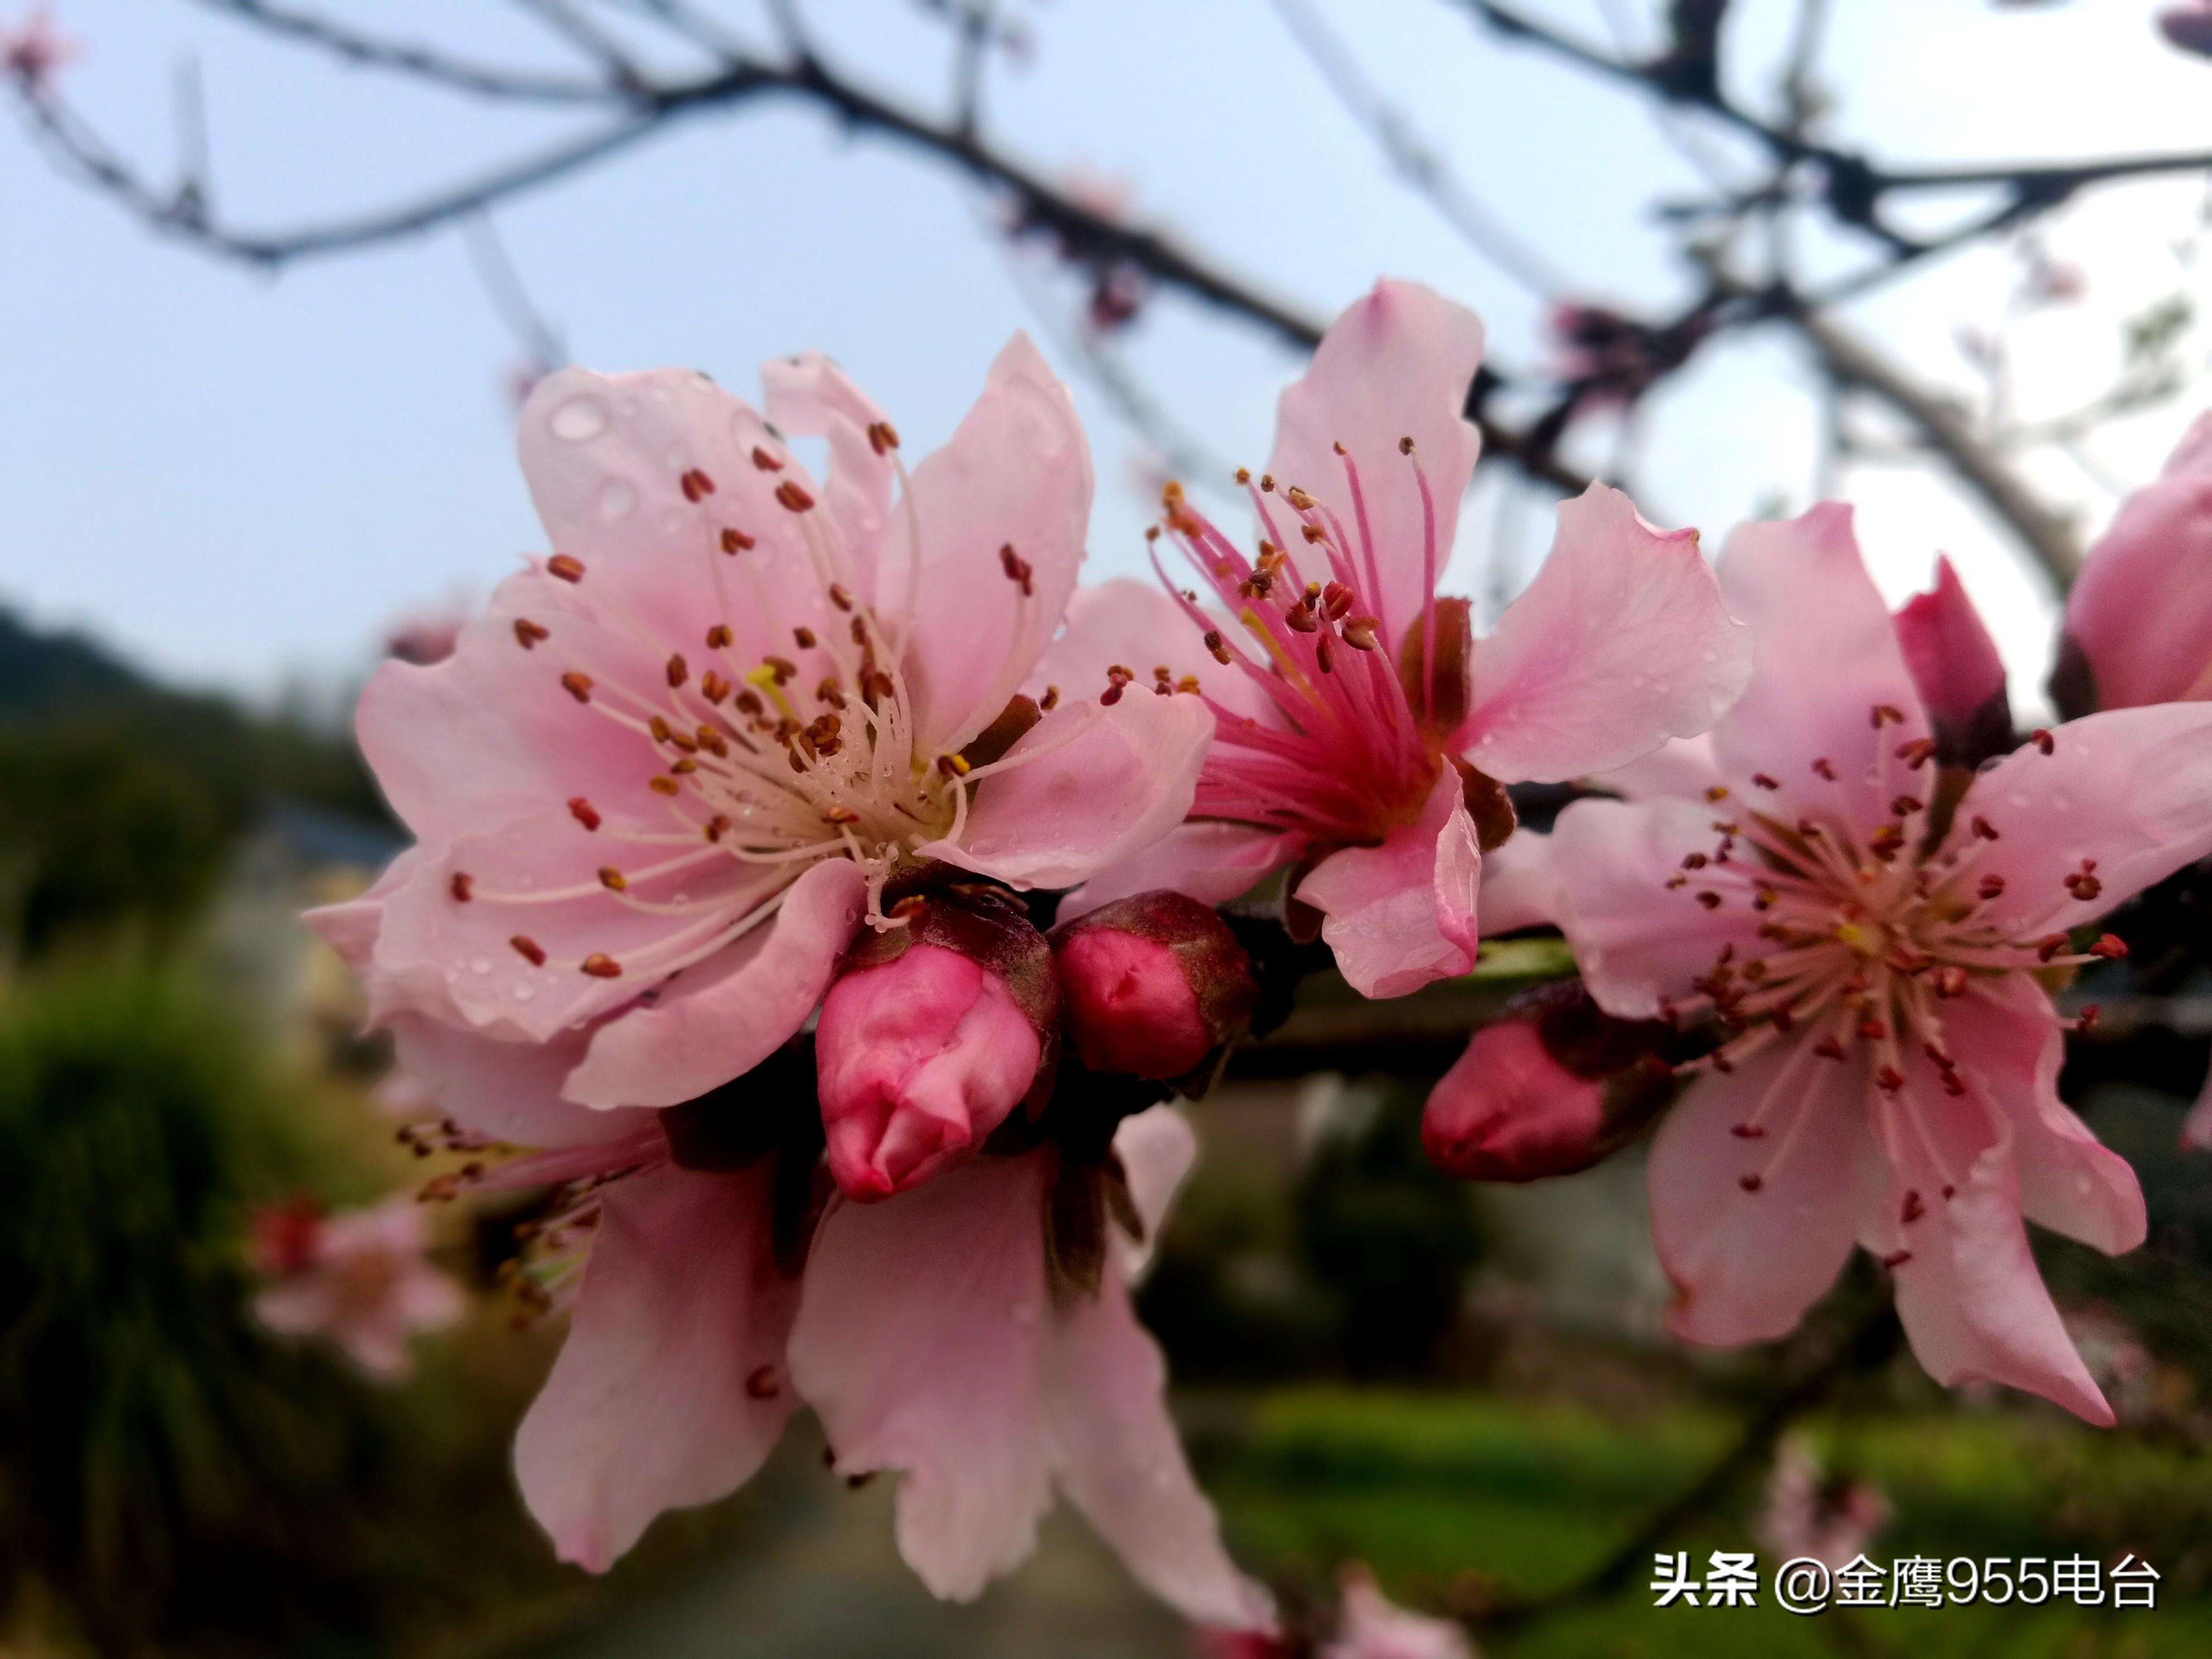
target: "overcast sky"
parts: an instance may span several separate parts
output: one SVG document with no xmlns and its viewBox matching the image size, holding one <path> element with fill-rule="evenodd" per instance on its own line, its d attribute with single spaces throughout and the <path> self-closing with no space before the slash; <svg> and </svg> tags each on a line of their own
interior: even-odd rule
<svg viewBox="0 0 2212 1659">
<path fill-rule="evenodd" d="M 449 234 L 258 276 L 163 241 L 53 170 L 23 135 L 0 130 L 0 602 L 89 630 L 165 674 L 266 696 L 293 681 L 335 685 L 358 672 L 395 617 L 490 587 L 538 538 L 513 460 L 507 380 L 519 356 L 460 239 Z M 993 203 L 929 160 L 780 103 L 705 118 L 579 179 L 501 210 L 497 231 L 575 361 L 609 369 L 692 363 L 743 389 L 764 356 L 806 345 L 830 350 L 886 405 L 915 455 L 950 432 L 1007 332 L 1030 327 L 1075 382 L 1102 480 L 1091 546 L 1097 575 L 1136 568 L 1145 515 L 1139 439 L 1037 323 L 1033 293 L 1070 304 L 1042 255 L 1012 253 L 991 231 Z M 1118 179 L 1134 211 L 1321 318 L 1385 272 L 1424 278 L 1484 312 L 1500 360 L 1525 365 L 1541 356 L 1541 301 L 1465 244 L 1395 178 L 1264 0 L 1009 0 L 1036 40 L 1027 66 L 994 65 L 984 105 L 990 137 L 1041 167 Z M 424 91 L 270 42 L 181 0 L 60 0 L 59 21 L 89 49 L 63 78 L 70 100 L 158 178 L 175 173 L 182 66 L 197 65 L 220 213 L 252 228 L 278 228 L 400 198 L 556 135 L 556 120 Z M 1847 0 L 1824 56 L 1843 132 L 1894 161 L 2043 158 L 2212 143 L 2212 67 L 2162 46 L 2147 0 L 2084 0 L 2030 9 L 1981 0 Z M 1650 112 L 1474 27 L 1449 0 L 1313 0 L 1351 55 L 1481 198 L 1583 294 L 1659 308 L 1686 290 L 1639 207 L 1698 176 Z M 1646 515 L 1720 535 L 1764 503 L 1805 504 L 1817 438 L 1808 375 L 1780 343 L 1756 336 L 1711 349 L 1643 416 L 1629 454 Z M 2176 182 L 2108 192 L 2068 213 L 2053 242 L 2089 272 L 2091 301 L 2022 329 L 2023 398 L 2055 409 L 2110 370 L 2119 317 L 2184 284 L 2171 245 L 2194 229 L 2202 185 Z M 2041 585 L 1948 487 L 1895 467 L 1858 467 L 1843 479 L 1881 580 L 1901 597 L 1947 547 L 1992 616 L 2022 687 L 2041 674 L 2050 611 Z M 1295 359 L 1248 325 L 1164 298 L 1129 333 L 1126 362 L 1180 426 L 1230 461 L 1264 458 L 1275 393 Z M 1998 316 L 2012 269 L 1994 250 L 1951 261 L 1855 315 L 1927 379 L 1970 386 L 1953 329 Z M 813 0 L 805 9 L 841 68 L 921 106 L 944 97 L 943 32 L 911 0 Z M 362 0 L 350 15 L 490 55 L 561 61 L 502 0 Z M 1549 510 L 1477 490 L 1460 544 L 1462 591 L 1510 589 L 1540 548 Z M 1729 45 L 1747 97 L 1767 97 L 1790 0 L 1739 0 Z M 2103 434 L 2099 459 L 2119 477 L 2147 475 L 2193 408 L 2187 403 Z M 1528 0 L 1595 42 L 1648 28 L 1649 0 Z M 2057 462 L 2043 481 L 2100 523 L 2112 498 Z M 772 38 L 747 0 L 719 8 L 752 39 Z M 1577 435 L 1595 463 L 1614 449 L 1602 424 Z"/>
</svg>

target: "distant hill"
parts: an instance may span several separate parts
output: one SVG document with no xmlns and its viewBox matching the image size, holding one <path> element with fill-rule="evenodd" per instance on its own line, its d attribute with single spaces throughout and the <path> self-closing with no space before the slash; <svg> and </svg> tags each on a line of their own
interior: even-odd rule
<svg viewBox="0 0 2212 1659">
<path fill-rule="evenodd" d="M 349 739 L 283 717 L 257 714 L 218 694 L 180 690 L 160 683 L 113 653 L 76 633 L 40 629 L 0 606 L 0 732 L 23 735 L 82 733 L 122 744 L 192 778 L 203 788 L 228 830 L 244 826 L 276 801 L 292 801 L 381 824 L 390 822 L 372 780 Z"/>
</svg>

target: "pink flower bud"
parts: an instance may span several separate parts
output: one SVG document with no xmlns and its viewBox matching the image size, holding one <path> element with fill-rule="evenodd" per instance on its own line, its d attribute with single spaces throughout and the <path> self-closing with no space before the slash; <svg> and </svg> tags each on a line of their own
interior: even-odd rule
<svg viewBox="0 0 2212 1659">
<path fill-rule="evenodd" d="M 1894 624 L 1905 663 L 1929 713 L 1942 757 L 1948 763 L 1972 766 L 2012 746 L 2012 726 L 2003 665 L 1987 629 L 1948 558 L 1938 557 L 1934 588 L 1909 600 L 1895 615 Z"/>
<path fill-rule="evenodd" d="M 974 1150 L 1027 1094 L 1038 1073 L 1042 1050 L 1041 1035 L 1015 1001 L 1004 978 L 970 956 L 945 946 L 915 942 L 889 963 L 848 972 L 831 987 L 822 1006 L 816 1038 L 818 1089 L 832 1175 L 848 1196 L 864 1200 L 884 1198 L 918 1184 Z"/>
<path fill-rule="evenodd" d="M 2124 501 L 2106 535 L 2091 551 L 2069 597 L 2060 658 L 2051 684 L 2054 698 L 2069 718 L 2096 709 L 2212 698 L 2212 415 L 2201 416 L 2168 459 L 2160 477 Z"/>
<path fill-rule="evenodd" d="M 1656 1022 L 1625 1022 L 1601 1013 L 1578 984 L 1545 988 L 1516 1000 L 1504 1018 L 1476 1031 L 1467 1050 L 1434 1088 L 1424 1111 L 1423 1146 L 1437 1166 L 1462 1179 L 1519 1182 L 1570 1174 L 1594 1164 L 1632 1139 L 1673 1097 L 1672 1073 L 1659 1057 L 1667 1030 Z"/>
<path fill-rule="evenodd" d="M 1212 909 L 1180 894 L 1156 890 L 1115 902 L 1056 928 L 1052 937 L 1064 1000 L 1067 1031 L 1083 1062 L 1092 1069 L 1164 1081 L 1188 1078 L 1248 1023 L 1259 996 L 1248 955 Z"/>
</svg>

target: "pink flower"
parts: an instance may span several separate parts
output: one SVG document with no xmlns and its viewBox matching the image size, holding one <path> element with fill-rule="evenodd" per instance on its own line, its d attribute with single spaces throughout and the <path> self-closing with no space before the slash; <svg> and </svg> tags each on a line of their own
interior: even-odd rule
<svg viewBox="0 0 2212 1659">
<path fill-rule="evenodd" d="M 1891 1516 L 1891 1505 L 1879 1488 L 1865 1481 L 1828 1480 L 1802 1437 L 1785 1437 L 1778 1451 L 1763 1509 L 1753 1529 L 1761 1545 L 1784 1560 L 1809 1557 L 1837 1571 L 1863 1553 Z"/>
<path fill-rule="evenodd" d="M 2014 737 L 2003 664 L 1983 621 L 1947 557 L 1938 557 L 1934 588 L 1907 601 L 1896 613 L 1894 622 L 1903 657 L 1929 714 L 1943 763 L 1970 766 L 2012 747 Z"/>
<path fill-rule="evenodd" d="M 1214 910 L 1180 894 L 1159 891 L 1113 902 L 1054 930 L 1053 941 L 1071 1039 L 1085 1064 L 1091 1069 L 1162 1080 L 1188 1078 L 1246 1026 L 1257 1004 L 1259 991 L 1247 953 Z"/>
<path fill-rule="evenodd" d="M 1733 537 L 1720 571 L 1731 608 L 1758 631 L 1752 687 L 1711 734 L 1629 802 L 1578 801 L 1563 811 L 1549 846 L 1563 927 L 1598 1003 L 1621 1018 L 1714 1017 L 1727 1039 L 1661 1127 L 1650 1164 L 1656 1242 L 1677 1293 L 1669 1324 L 1686 1340 L 1729 1345 L 1782 1335 L 1827 1288 L 1856 1242 L 1888 1266 L 1913 1349 L 1940 1382 L 1985 1379 L 2037 1391 L 2100 1424 L 2112 1415 L 2067 1337 L 2030 1256 L 2023 1217 L 2115 1254 L 2142 1242 L 2145 1212 L 2133 1173 L 2060 1102 L 2054 1086 L 2064 1042 L 2044 978 L 2120 949 L 2115 939 L 2078 949 L 2074 935 L 2112 906 L 2212 848 L 2212 705 L 2169 705 L 2102 714 L 2057 727 L 1975 775 L 1954 808 L 1936 793 L 1928 716 L 1839 505 L 1824 504 L 1795 522 L 1748 526 Z"/>
<path fill-rule="evenodd" d="M 254 1314 L 270 1330 L 289 1336 L 320 1335 L 335 1341 L 366 1373 L 395 1381 L 412 1370 L 407 1340 L 415 1332 L 442 1328 L 456 1322 L 465 1310 L 465 1298 L 458 1284 L 424 1261 L 428 1230 L 422 1205 L 404 1193 L 369 1209 L 322 1216 L 296 1206 L 262 1212 L 256 1219 L 253 1255 L 256 1267 L 274 1280 L 254 1298 Z"/>
<path fill-rule="evenodd" d="M 1474 1650 L 1464 1632 L 1455 1623 L 1409 1613 L 1387 1601 L 1367 1568 L 1352 1565 L 1341 1574 L 1342 1608 L 1336 1639 L 1322 1646 L 1318 1659 L 1474 1659 Z"/>
<path fill-rule="evenodd" d="M 1473 966 L 1481 842 L 1502 839 L 1512 820 L 1500 783 L 1600 771 L 1711 723 L 1748 674 L 1749 641 L 1724 611 L 1692 532 L 1656 532 L 1618 492 L 1598 487 L 1562 508 L 1560 540 L 1536 580 L 1477 648 L 1467 601 L 1436 596 L 1478 441 L 1462 411 L 1483 343 L 1477 319 L 1419 285 L 1386 281 L 1333 325 L 1304 377 L 1283 393 L 1271 468 L 1251 491 L 1261 543 L 1251 558 L 1170 489 L 1164 524 L 1221 611 L 1129 581 L 1080 593 L 1037 679 L 1141 703 L 1195 688 L 1218 723 L 1189 824 L 1087 884 L 1063 915 L 1152 888 L 1170 888 L 1211 904 L 1237 895 L 1276 868 L 1293 867 L 1297 905 L 1314 913 L 1347 980 L 1368 995 L 1395 995 Z"/>
<path fill-rule="evenodd" d="M 486 1131 L 543 1146 L 629 1133 L 543 1109 L 548 1097 L 599 1110 L 680 1103 L 748 1071 L 803 1025 L 862 918 L 881 928 L 884 884 L 932 859 L 1019 886 L 1069 886 L 1147 846 L 1187 812 L 1212 721 L 1196 697 L 1065 702 L 1040 714 L 1016 696 L 1059 623 L 1081 556 L 1092 475 L 1068 397 L 1025 339 L 1013 339 L 951 442 L 907 475 L 890 423 L 825 358 L 802 356 L 768 366 L 769 420 L 699 374 L 671 371 L 612 377 L 564 369 L 539 385 L 521 419 L 521 459 L 556 553 L 508 580 L 436 667 L 385 664 L 361 701 L 362 746 L 417 844 L 364 899 L 313 918 L 368 981 L 373 1018 L 398 1032 L 403 1066 L 459 1072 L 464 1093 L 498 1079 Z M 831 474 L 817 483 L 786 444 L 784 434 L 826 436 Z M 521 1052 L 465 1057 L 467 1042 Z"/>
<path fill-rule="evenodd" d="M 1597 1163 L 1639 1133 L 1673 1095 L 1672 1073 L 1658 1056 L 1667 1034 L 1656 1023 L 1614 1021 L 1599 1011 L 1578 986 L 1547 988 L 1515 1001 L 1505 1016 L 1478 1030 L 1462 1056 L 1435 1086 L 1424 1109 L 1421 1139 L 1432 1162 L 1461 1179 L 1519 1182 L 1573 1173 Z"/>
<path fill-rule="evenodd" d="M 2212 414 L 2200 416 L 2169 457 L 2160 477 L 2125 501 L 2105 536 L 2091 551 L 2069 597 L 2053 694 L 2067 713 L 2212 698 Z"/>
<path fill-rule="evenodd" d="M 14 27 L 0 27 L 0 72 L 15 79 L 24 92 L 36 99 L 49 91 L 55 71 L 82 56 L 81 44 L 64 34 L 54 24 L 51 9 L 40 4 L 31 9 Z"/>
<path fill-rule="evenodd" d="M 866 1202 L 916 1186 L 975 1149 L 1024 1097 L 1050 1090 L 1045 1036 L 1056 1026 L 1060 1000 L 1046 942 L 1029 924 L 921 902 L 900 930 L 867 936 L 823 1001 L 817 1031 L 818 1091 L 833 1176 L 847 1196 Z M 960 931 L 988 928 L 984 939 L 963 939 Z"/>
</svg>

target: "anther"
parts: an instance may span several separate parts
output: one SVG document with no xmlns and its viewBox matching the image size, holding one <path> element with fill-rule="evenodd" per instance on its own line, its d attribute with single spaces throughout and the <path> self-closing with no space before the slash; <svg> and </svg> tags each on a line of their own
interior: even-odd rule
<svg viewBox="0 0 2212 1659">
<path fill-rule="evenodd" d="M 1285 499 L 1294 509 L 1301 512 L 1312 508 L 1315 500 L 1301 488 L 1292 485 L 1285 492 Z"/>
<path fill-rule="evenodd" d="M 2052 933 L 2036 941 L 2034 947 L 2039 960 L 2048 963 L 2068 948 L 2069 942 L 2068 935 L 2063 933 Z"/>
<path fill-rule="evenodd" d="M 1709 803 L 1716 804 L 1726 799 L 1730 793 L 1726 786 L 1717 784 L 1708 787 L 1704 793 L 1704 798 Z"/>
<path fill-rule="evenodd" d="M 1948 964 L 1936 969 L 1930 979 L 1938 998 L 1952 1000 L 1964 994 L 1968 986 L 1969 974 L 1965 967 L 1955 964 Z"/>
<path fill-rule="evenodd" d="M 1000 549 L 1000 558 L 1005 574 L 1018 586 L 1024 599 L 1034 595 L 1033 567 L 1026 561 L 1018 556 L 1012 544 L 1007 543 Z"/>
<path fill-rule="evenodd" d="M 578 671 L 568 671 L 561 676 L 561 684 L 579 703 L 588 703 L 593 683 L 590 677 Z"/>
<path fill-rule="evenodd" d="M 1895 750 L 1896 757 L 1906 761 L 1909 769 L 1918 769 L 1935 756 L 1937 748 L 1933 739 L 1923 738 L 1907 741 Z"/>
<path fill-rule="evenodd" d="M 1048 684 L 1042 697 L 1039 701 L 1040 713 L 1048 713 L 1057 707 L 1061 694 L 1057 684 Z"/>
<path fill-rule="evenodd" d="M 2093 900 L 2101 893 L 2102 888 L 2101 881 L 2085 869 L 2064 877 L 2063 884 L 2075 900 L 2082 902 Z"/>
<path fill-rule="evenodd" d="M 714 672 L 709 671 L 701 678 L 700 694 L 711 704 L 719 705 L 729 693 L 729 684 Z"/>
<path fill-rule="evenodd" d="M 1893 705 L 1875 704 L 1870 711 L 1871 724 L 1875 730 L 1879 730 L 1886 724 L 1902 724 L 1905 719 L 1903 712 Z"/>
<path fill-rule="evenodd" d="M 710 649 L 723 649 L 730 647 L 733 642 L 733 632 L 727 623 L 716 623 L 708 629 L 705 635 L 706 645 Z"/>
<path fill-rule="evenodd" d="M 526 618 L 517 618 L 514 624 L 514 633 L 520 647 L 526 650 L 532 649 L 537 643 L 550 637 L 550 630 L 540 624 Z"/>
<path fill-rule="evenodd" d="M 1319 526 L 1308 525 L 1301 527 L 1301 532 L 1304 539 L 1310 544 L 1316 544 L 1323 542 L 1327 536 L 1326 531 Z"/>
<path fill-rule="evenodd" d="M 543 967 L 547 960 L 546 952 L 533 940 L 526 935 L 514 935 L 509 940 L 511 947 L 534 966 Z"/>
<path fill-rule="evenodd" d="M 784 462 L 758 445 L 752 449 L 750 458 L 757 469 L 765 471 L 782 471 Z"/>
<path fill-rule="evenodd" d="M 1875 1079 L 1877 1087 L 1886 1093 L 1894 1094 L 1901 1091 L 1906 1080 L 1902 1073 L 1893 1065 L 1884 1064 L 1877 1072 Z"/>
<path fill-rule="evenodd" d="M 757 544 L 756 538 L 733 527 L 724 527 L 720 533 L 720 541 L 722 550 L 726 554 L 732 556 L 751 549 Z"/>
<path fill-rule="evenodd" d="M 1906 817 L 1924 810 L 1924 803 L 1916 797 L 1907 794 L 1901 794 L 1894 798 L 1891 805 L 1891 812 L 1899 817 Z"/>
<path fill-rule="evenodd" d="M 1912 1260 L 1912 1251 L 1901 1249 L 1884 1255 L 1880 1259 L 1883 1268 L 1893 1270 Z"/>
<path fill-rule="evenodd" d="M 939 755 L 936 763 L 939 772 L 950 779 L 966 775 L 971 769 L 969 763 L 960 755 L 954 753 Z"/>
<path fill-rule="evenodd" d="M 1249 485 L 1252 480 L 1252 475 L 1248 468 L 1238 466 L 1234 472 L 1234 481 L 1241 486 Z"/>
<path fill-rule="evenodd" d="M 1332 638 L 1324 633 L 1316 641 L 1316 655 L 1317 669 L 1323 674 L 1332 673 L 1334 669 L 1334 647 Z M 1197 687 L 1194 682 L 1188 689 L 1196 692 Z"/>
<path fill-rule="evenodd" d="M 1409 456 L 1413 455 L 1415 449 L 1415 440 L 1410 435 L 1401 436 L 1399 441 L 1398 447 L 1401 455 Z"/>
<path fill-rule="evenodd" d="M 1209 653 L 1217 661 L 1224 665 L 1231 665 L 1233 659 L 1225 644 L 1223 635 L 1217 629 L 1207 629 L 1203 636 L 1203 641 Z"/>
<path fill-rule="evenodd" d="M 1917 1189 L 1908 1189 L 1903 1200 L 1900 1211 L 1900 1224 L 1909 1225 L 1920 1218 L 1925 1212 L 1924 1202 Z"/>
<path fill-rule="evenodd" d="M 793 481 L 787 479 L 777 484 L 775 495 L 779 504 L 793 513 L 801 513 L 810 510 L 814 505 L 814 498 Z"/>
<path fill-rule="evenodd" d="M 1376 647 L 1376 630 L 1380 625 L 1379 619 L 1370 617 L 1361 616 L 1350 618 L 1342 624 L 1341 635 L 1346 643 L 1360 651 L 1372 651 Z"/>
<path fill-rule="evenodd" d="M 1977 890 L 1978 897 L 1984 901 L 1991 901 L 2002 896 L 2006 890 L 2007 881 L 2002 875 L 1993 872 L 1984 876 L 1978 883 Z"/>
<path fill-rule="evenodd" d="M 850 613 L 854 609 L 854 600 L 849 592 L 840 583 L 832 583 L 829 589 L 829 595 L 834 605 L 842 612 Z"/>
<path fill-rule="evenodd" d="M 860 821 L 860 814 L 851 807 L 840 804 L 833 804 L 823 810 L 823 816 L 825 821 L 833 824 L 851 824 Z"/>
<path fill-rule="evenodd" d="M 2101 935 L 2088 949 L 2087 955 L 2106 960 L 2124 959 L 2129 954 L 2129 948 L 2124 940 L 2113 934 L 2108 933 Z"/>
<path fill-rule="evenodd" d="M 1756 1173 L 1749 1173 L 1739 1177 L 1739 1185 L 1744 1192 L 1755 1194 L 1760 1190 L 1763 1186 L 1763 1177 Z"/>
<path fill-rule="evenodd" d="M 556 554 L 548 560 L 546 568 L 549 574 L 571 584 L 580 583 L 585 574 L 585 566 L 577 559 L 567 554 Z"/>
<path fill-rule="evenodd" d="M 1862 1021 L 1857 1028 L 1857 1033 L 1862 1038 L 1870 1041 L 1881 1041 L 1888 1036 L 1888 1029 L 1886 1023 L 1878 1017 L 1869 1016 Z"/>
<path fill-rule="evenodd" d="M 1681 861 L 1681 867 L 1687 870 L 1693 870 L 1706 867 L 1710 861 L 1707 855 L 1703 853 L 1693 851 L 1685 856 Z"/>
<path fill-rule="evenodd" d="M 452 896 L 456 902 L 469 902 L 472 896 L 473 878 L 466 873 L 456 872 L 453 874 L 449 884 L 449 890 Z"/>
<path fill-rule="evenodd" d="M 1822 779 L 1832 781 L 1836 781 L 1838 775 L 1832 763 L 1826 757 L 1817 757 L 1812 762 L 1811 769 Z"/>
<path fill-rule="evenodd" d="M 702 500 L 704 496 L 714 493 L 715 487 L 711 477 L 701 470 L 695 468 L 684 471 L 679 479 L 680 487 L 687 501 L 696 503 Z"/>
<path fill-rule="evenodd" d="M 626 890 L 628 884 L 626 878 L 618 868 L 612 866 L 603 866 L 597 872 L 599 882 L 608 890 L 619 892 Z"/>
<path fill-rule="evenodd" d="M 1722 895 L 1717 891 L 1706 890 L 1698 892 L 1696 896 L 1697 901 L 1702 907 L 1711 910 L 1717 909 L 1723 902 Z"/>
<path fill-rule="evenodd" d="M 2030 733 L 2030 740 L 2040 753 L 2045 756 L 2051 756 L 2055 750 L 2055 738 L 2051 732 L 2044 728 L 2037 728 Z"/>
<path fill-rule="evenodd" d="M 601 816 L 586 798 L 580 796 L 568 799 L 567 805 L 571 814 L 587 831 L 597 831 L 603 821 Z"/>
<path fill-rule="evenodd" d="M 1770 791 L 1778 790 L 1780 787 L 1778 781 L 1764 772 L 1753 774 L 1752 782 L 1758 787 Z"/>
<path fill-rule="evenodd" d="M 1840 1042 L 1832 1035 L 1824 1037 L 1814 1045 L 1814 1053 L 1821 1057 L 1839 1061 L 1844 1060 L 1846 1057 L 1845 1052 Z"/>
<path fill-rule="evenodd" d="M 1977 816 L 1971 820 L 1970 830 L 1972 836 L 1978 839 L 1993 842 L 2000 839 L 1999 832 L 1984 817 Z"/>
<path fill-rule="evenodd" d="M 763 1401 L 775 1398 L 780 1394 L 781 1387 L 775 1366 L 763 1364 L 749 1373 L 744 1384 L 746 1395 L 752 1399 Z"/>
<path fill-rule="evenodd" d="M 2077 1031 L 2086 1033 L 2095 1029 L 2100 1018 L 2100 1010 L 2098 1005 L 2083 1005 L 2078 1012 L 2075 1027 Z"/>
<path fill-rule="evenodd" d="M 719 813 L 713 816 L 702 829 L 705 837 L 709 842 L 718 842 L 732 826 L 731 820 L 726 816 Z"/>
<path fill-rule="evenodd" d="M 580 964 L 581 972 L 592 976 L 610 979 L 620 976 L 622 969 L 618 963 L 605 953 L 592 953 L 586 957 Z"/>
<path fill-rule="evenodd" d="M 662 775 L 654 775 L 647 780 L 647 787 L 654 792 L 668 797 L 673 797 L 680 793 L 681 787 L 673 778 Z"/>
<path fill-rule="evenodd" d="M 881 420 L 870 424 L 866 430 L 872 451 L 880 457 L 900 447 L 896 430 L 888 420 Z"/>
<path fill-rule="evenodd" d="M 1736 1137 L 1746 1139 L 1763 1139 L 1766 1132 L 1762 1127 L 1747 1122 L 1732 1125 L 1731 1133 Z"/>
<path fill-rule="evenodd" d="M 1262 474 L 1259 482 L 1260 489 L 1264 492 L 1273 492 L 1276 488 L 1276 483 L 1271 474 Z"/>
<path fill-rule="evenodd" d="M 665 665 L 665 676 L 667 684 L 672 690 L 678 688 L 684 684 L 689 677 L 688 666 L 684 657 L 678 653 L 671 655 Z"/>
</svg>

